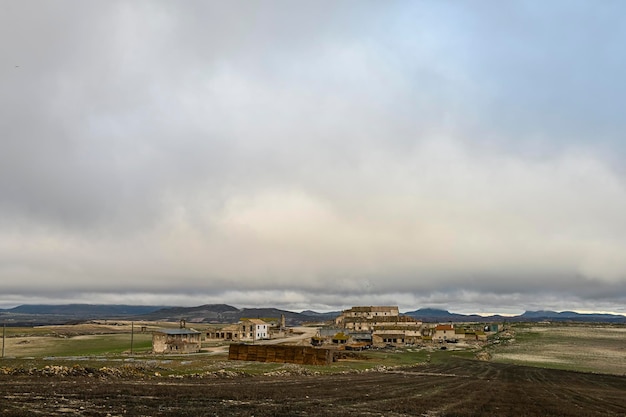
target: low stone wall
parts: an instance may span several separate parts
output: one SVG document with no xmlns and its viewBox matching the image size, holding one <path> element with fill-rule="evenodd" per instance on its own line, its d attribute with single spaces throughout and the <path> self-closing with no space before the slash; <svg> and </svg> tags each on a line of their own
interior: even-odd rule
<svg viewBox="0 0 626 417">
<path fill-rule="evenodd" d="M 297 346 L 265 345 L 231 344 L 229 348 L 229 360 L 237 360 L 267 362 L 288 363 L 315 365 L 326 365 L 332 363 L 333 359 L 333 352 L 328 349 L 322 349 L 318 348 Z"/>
</svg>

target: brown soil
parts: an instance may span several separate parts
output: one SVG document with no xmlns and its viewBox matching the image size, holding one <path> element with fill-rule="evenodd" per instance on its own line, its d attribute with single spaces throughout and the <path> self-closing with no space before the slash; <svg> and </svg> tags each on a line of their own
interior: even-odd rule
<svg viewBox="0 0 626 417">
<path fill-rule="evenodd" d="M 468 360 L 453 360 L 445 365 L 432 365 L 382 371 L 319 376 L 302 376 L 207 378 L 203 379 L 185 378 L 68 376 L 0 375 L 0 416 L 60 415 L 72 416 L 328 416 L 496 416 L 626 416 L 626 377 L 561 371 Z"/>
</svg>

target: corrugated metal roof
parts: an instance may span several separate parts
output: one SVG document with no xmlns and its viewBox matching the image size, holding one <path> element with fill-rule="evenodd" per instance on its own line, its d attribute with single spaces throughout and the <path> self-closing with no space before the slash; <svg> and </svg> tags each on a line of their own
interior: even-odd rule
<svg viewBox="0 0 626 417">
<path fill-rule="evenodd" d="M 172 335 L 176 335 L 181 334 L 179 335 L 188 334 L 198 334 L 202 333 L 192 329 L 188 329 L 182 328 L 184 329 L 178 328 L 180 329 L 161 329 L 156 331 L 156 332 L 161 333 Z"/>
</svg>

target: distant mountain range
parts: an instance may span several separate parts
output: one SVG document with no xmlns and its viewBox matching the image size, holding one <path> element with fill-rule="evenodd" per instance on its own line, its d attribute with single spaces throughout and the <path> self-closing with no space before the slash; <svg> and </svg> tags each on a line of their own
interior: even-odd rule
<svg viewBox="0 0 626 417">
<path fill-rule="evenodd" d="M 70 315 L 90 317 L 109 316 L 124 316 L 145 314 L 165 308 L 162 306 L 146 306 L 124 305 L 103 305 L 81 304 L 68 304 L 66 305 L 21 305 L 11 309 L 0 309 L 0 313 L 5 312 L 17 314 L 32 314 L 61 315 L 63 316 Z"/>
<path fill-rule="evenodd" d="M 117 318 L 134 317 L 160 310 L 165 306 L 109 305 L 75 304 L 67 304 L 65 305 L 22 305 L 8 309 L 0 309 L 0 323 L 5 323 L 11 326 L 26 326 L 47 325 L 64 324 L 89 320 Z"/>
<path fill-rule="evenodd" d="M 610 314 L 583 314 L 570 311 L 558 312 L 546 310 L 534 311 L 527 311 L 520 315 L 514 316 L 510 316 L 492 315 L 488 316 L 459 314 L 437 309 L 425 308 L 404 313 L 404 314 L 421 320 L 425 322 L 465 322 L 469 321 L 488 322 L 499 322 L 503 321 L 514 322 L 562 321 L 583 322 L 603 322 L 626 323 L 626 316 Z"/>
<path fill-rule="evenodd" d="M 626 322 L 626 317 L 622 315 L 606 314 L 593 313 L 587 314 L 578 313 L 570 311 L 557 312 L 540 310 L 542 311 L 527 311 L 518 318 L 529 321 L 533 319 L 559 321 L 580 321 L 603 322 Z"/>
<path fill-rule="evenodd" d="M 335 319 L 342 312 L 338 311 L 321 313 L 309 310 L 300 313 L 273 308 L 238 308 L 225 304 L 210 304 L 194 307 L 115 305 L 69 304 L 65 305 L 23 305 L 9 309 L 0 309 L 0 321 L 12 325 L 30 325 L 59 324 L 97 319 L 112 319 L 166 321 L 178 321 L 183 319 L 190 323 L 233 323 L 243 318 L 279 318 L 284 314 L 287 325 L 297 325 L 307 322 L 323 322 Z M 568 311 L 563 312 L 547 311 L 528 311 L 520 315 L 511 317 L 496 315 L 487 316 L 458 314 L 439 309 L 424 308 L 404 313 L 404 314 L 426 322 L 527 322 L 550 321 L 599 322 L 626 323 L 626 317 L 622 315 L 604 314 L 584 314 Z"/>
<path fill-rule="evenodd" d="M 98 319 L 139 320 L 162 321 L 178 321 L 183 319 L 190 323 L 229 323 L 236 322 L 243 318 L 272 318 L 279 319 L 284 314 L 287 325 L 296 325 L 306 322 L 321 322 L 334 319 L 340 312 L 321 313 L 310 311 L 300 313 L 272 308 L 245 308 L 241 309 L 225 304 L 212 304 L 193 307 L 152 306 L 74 304 L 65 305 L 23 305 L 9 309 L 0 309 L 0 321 L 14 326 L 21 325 L 47 325 Z"/>
<path fill-rule="evenodd" d="M 278 319 L 284 314 L 287 325 L 293 325 L 300 324 L 304 322 L 319 322 L 334 319 L 341 312 L 320 313 L 309 311 L 298 313 L 290 311 L 273 308 L 248 308 L 238 309 L 232 306 L 223 304 L 217 305 L 206 305 L 195 307 L 172 307 L 166 308 L 142 315 L 140 318 L 144 320 L 153 320 L 176 321 L 182 318 L 189 322 L 214 322 L 219 323 L 236 322 L 243 318 L 274 318 Z"/>
</svg>

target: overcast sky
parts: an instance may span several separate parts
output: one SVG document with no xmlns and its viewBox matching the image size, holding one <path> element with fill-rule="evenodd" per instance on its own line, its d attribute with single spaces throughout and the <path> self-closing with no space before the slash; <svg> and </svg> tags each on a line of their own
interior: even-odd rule
<svg viewBox="0 0 626 417">
<path fill-rule="evenodd" d="M 274 306 L 297 311 L 309 308 L 322 311 L 359 305 L 398 304 L 402 312 L 424 307 L 483 313 L 548 309 L 626 313 L 626 59 L 626 3 L 620 0 L 586 1 L 228 1 L 0 0 L 0 308 L 27 303 L 106 303 L 184 305 L 226 303 L 240 307 Z"/>
</svg>

